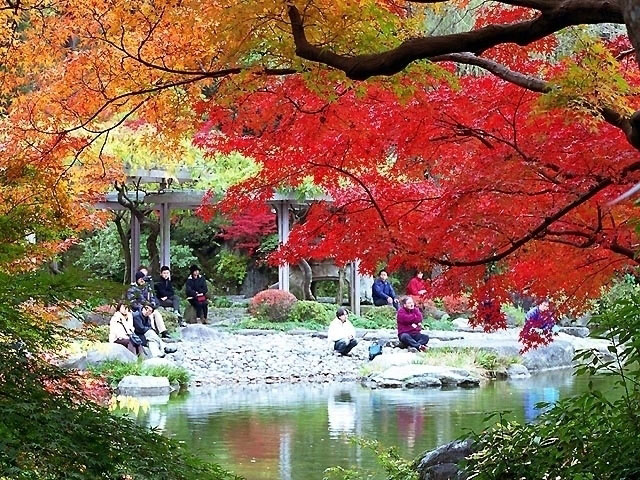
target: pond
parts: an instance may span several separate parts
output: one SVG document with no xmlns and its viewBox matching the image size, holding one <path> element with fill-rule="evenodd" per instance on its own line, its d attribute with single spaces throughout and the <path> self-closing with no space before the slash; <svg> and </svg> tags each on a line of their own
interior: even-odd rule
<svg viewBox="0 0 640 480">
<path fill-rule="evenodd" d="M 159 429 L 162 433 L 185 443 L 188 449 L 203 458 L 214 461 L 249 480 L 273 480 L 322 479 L 325 468 L 338 465 L 376 470 L 376 463 L 372 454 L 349 441 L 349 437 L 355 435 L 378 440 L 386 446 L 397 446 L 404 458 L 413 458 L 425 450 L 434 448 L 457 438 L 470 429 L 482 429 L 488 412 L 510 410 L 519 421 L 531 421 L 540 413 L 534 406 L 539 402 L 551 402 L 586 390 L 589 378 L 572 376 L 570 369 L 541 374 L 526 380 L 493 382 L 486 386 L 474 389 L 369 390 L 353 383 L 246 386 L 236 386 L 192 393 L 173 398 L 167 403 L 153 405 L 138 417 L 140 422 Z M 593 378 L 594 384 L 605 391 L 613 382 L 608 378 Z"/>
</svg>

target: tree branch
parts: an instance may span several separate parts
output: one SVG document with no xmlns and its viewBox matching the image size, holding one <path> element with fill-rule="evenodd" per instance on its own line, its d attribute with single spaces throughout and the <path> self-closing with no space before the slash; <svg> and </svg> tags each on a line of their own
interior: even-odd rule
<svg viewBox="0 0 640 480">
<path fill-rule="evenodd" d="M 597 0 L 563 0 L 531 20 L 502 25 L 492 25 L 468 32 L 410 39 L 405 41 L 396 48 L 378 53 L 350 56 L 331 52 L 326 48 L 313 45 L 308 41 L 302 16 L 296 6 L 289 4 L 288 13 L 297 55 L 304 59 L 323 64 L 341 70 L 350 78 L 356 80 L 364 80 L 373 76 L 382 75 L 390 76 L 399 73 L 412 62 L 446 54 L 468 52 L 479 54 L 490 48 L 500 44 L 513 43 L 524 46 L 572 25 L 608 23 L 624 23 L 621 9 L 617 2 Z M 541 3 L 534 0 L 525 3 Z M 545 6 L 548 2 L 541 1 Z"/>
<path fill-rule="evenodd" d="M 447 259 L 431 258 L 433 262 L 446 266 L 457 267 L 477 266 L 499 261 L 505 258 L 532 240 L 544 234 L 547 228 L 574 209 L 583 204 L 607 187 L 613 184 L 612 178 L 606 178 L 601 180 L 577 198 L 554 213 L 546 218 L 534 228 L 517 240 L 512 242 L 510 246 L 497 253 L 480 259 L 468 261 L 452 261 Z M 635 162 L 621 171 L 621 176 L 625 176 L 634 171 L 640 170 L 640 162 Z"/>
</svg>

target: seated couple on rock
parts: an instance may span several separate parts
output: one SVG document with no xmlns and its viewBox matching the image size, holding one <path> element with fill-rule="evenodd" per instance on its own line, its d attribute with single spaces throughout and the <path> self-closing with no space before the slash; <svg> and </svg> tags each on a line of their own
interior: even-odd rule
<svg viewBox="0 0 640 480">
<path fill-rule="evenodd" d="M 398 337 L 401 343 L 413 352 L 426 350 L 429 339 L 428 335 L 422 333 L 422 326 L 423 316 L 420 310 L 416 308 L 414 300 L 411 296 L 406 296 L 401 299 L 401 306 L 398 310 L 397 315 L 397 321 Z"/>
<path fill-rule="evenodd" d="M 154 313 L 154 307 L 148 303 L 143 303 L 140 309 L 134 312 L 131 311 L 128 304 L 124 302 L 120 302 L 117 306 L 116 311 L 110 320 L 109 339 L 109 343 L 117 343 L 124 346 L 133 353 L 139 356 L 148 356 L 145 351 L 146 346 L 151 357 L 164 357 L 166 353 L 174 353 L 177 349 L 172 346 L 165 347 L 160 335 L 163 331 L 158 330 L 158 326 L 155 322 Z"/>
<path fill-rule="evenodd" d="M 349 355 L 351 351 L 358 343 L 355 338 L 356 334 L 355 329 L 348 319 L 348 311 L 344 308 L 338 308 L 335 319 L 330 324 L 328 332 L 328 340 L 334 351 L 344 356 Z"/>
</svg>

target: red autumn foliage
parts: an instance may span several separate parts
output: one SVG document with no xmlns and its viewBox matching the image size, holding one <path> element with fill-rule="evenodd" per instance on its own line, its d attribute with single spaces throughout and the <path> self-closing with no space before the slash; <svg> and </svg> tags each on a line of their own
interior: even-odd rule
<svg viewBox="0 0 640 480">
<path fill-rule="evenodd" d="M 226 240 L 231 242 L 232 246 L 237 249 L 244 250 L 250 255 L 254 253 L 263 238 L 268 235 L 277 231 L 275 216 L 267 205 L 257 203 L 248 205 L 243 211 L 237 212 L 232 216 L 230 225 L 224 227 L 221 237 Z"/>
<path fill-rule="evenodd" d="M 477 320 L 491 330 L 507 325 L 498 305 L 513 291 L 543 298 L 560 293 L 568 298 L 561 308 L 578 312 L 618 270 L 637 264 L 633 249 L 639 240 L 630 220 L 635 213 L 630 201 L 608 206 L 609 202 L 640 180 L 638 154 L 619 131 L 605 123 L 596 129 L 579 122 L 569 123 L 562 112 L 539 113 L 539 95 L 490 77 L 462 78 L 462 91 L 443 85 L 429 88 L 419 84 L 406 85 L 415 92 L 407 101 L 374 85 L 358 92 L 342 92 L 330 103 L 309 90 L 301 79 L 291 78 L 250 94 L 232 112 L 213 104 L 209 108 L 209 122 L 198 135 L 198 144 L 215 152 L 237 150 L 256 159 L 262 166 L 259 176 L 233 188 L 224 204 L 235 209 L 270 197 L 274 184 L 295 186 L 310 176 L 334 201 L 313 205 L 303 223 L 294 227 L 287 244 L 272 257 L 274 261 L 295 263 L 300 259 L 332 259 L 340 265 L 358 257 L 363 271 L 372 273 L 381 261 L 391 270 L 440 263 L 443 272 L 429 284 L 428 297 L 454 295 L 471 288 Z M 224 135 L 207 133 L 212 123 L 221 128 Z M 488 277 L 492 280 L 490 292 L 486 287 Z"/>
<path fill-rule="evenodd" d="M 259 318 L 277 322 L 287 321 L 286 320 L 293 306 L 297 301 L 296 297 L 291 293 L 280 290 L 269 289 L 260 292 L 253 297 L 249 304 L 249 313 Z"/>
</svg>

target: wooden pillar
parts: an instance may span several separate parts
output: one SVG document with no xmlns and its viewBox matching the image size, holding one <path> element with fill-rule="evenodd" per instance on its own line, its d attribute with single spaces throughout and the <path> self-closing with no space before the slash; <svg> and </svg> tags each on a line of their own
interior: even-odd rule
<svg viewBox="0 0 640 480">
<path fill-rule="evenodd" d="M 161 266 L 165 265 L 170 267 L 170 205 L 164 202 L 159 205 L 160 209 L 160 213 L 159 217 L 160 223 L 160 264 Z"/>
<path fill-rule="evenodd" d="M 131 232 L 131 242 L 130 246 L 131 256 L 131 272 L 132 282 L 136 281 L 135 280 L 135 273 L 140 265 L 140 224 L 135 214 L 131 213 L 131 218 L 130 226 Z"/>
<path fill-rule="evenodd" d="M 278 201 L 276 205 L 279 244 L 284 245 L 286 244 L 288 240 L 290 231 L 290 201 Z M 289 264 L 281 264 L 279 267 L 279 290 L 289 291 L 289 279 L 290 269 Z"/>
<path fill-rule="evenodd" d="M 349 283 L 349 290 L 350 306 L 353 313 L 358 316 L 360 315 L 360 285 L 359 260 L 354 260 L 351 264 Z"/>
</svg>

